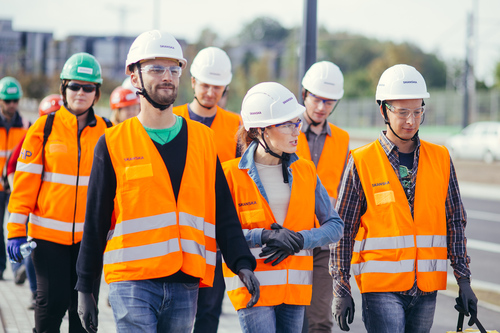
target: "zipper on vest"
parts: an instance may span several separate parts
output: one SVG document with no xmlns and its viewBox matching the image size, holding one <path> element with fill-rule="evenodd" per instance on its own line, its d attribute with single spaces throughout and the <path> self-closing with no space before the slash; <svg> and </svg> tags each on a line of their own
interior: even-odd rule
<svg viewBox="0 0 500 333">
<path fill-rule="evenodd" d="M 72 244 L 75 244 L 75 237 L 74 239 L 75 232 L 76 216 L 77 208 L 78 196 L 79 176 L 80 165 L 81 155 L 81 143 L 80 138 L 82 133 L 86 126 L 80 131 L 77 127 L 77 136 L 78 156 L 77 170 L 76 181 L 76 186 L 75 201 L 74 212 L 72 230 Z"/>
</svg>

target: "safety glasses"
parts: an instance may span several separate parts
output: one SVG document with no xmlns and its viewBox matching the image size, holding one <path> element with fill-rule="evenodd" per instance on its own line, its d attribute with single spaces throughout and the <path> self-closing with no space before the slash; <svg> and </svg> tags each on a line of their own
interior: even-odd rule
<svg viewBox="0 0 500 333">
<path fill-rule="evenodd" d="M 72 91 L 77 92 L 81 89 L 86 93 L 90 93 L 95 91 L 96 89 L 96 85 L 90 84 L 79 84 L 74 82 L 70 82 L 67 87 L 69 89 Z"/>
<path fill-rule="evenodd" d="M 296 122 L 290 122 L 290 121 L 274 125 L 270 126 L 272 127 L 276 127 L 281 133 L 286 134 L 292 134 L 295 129 L 298 129 L 299 133 L 300 132 L 302 125 L 302 120 L 300 119 Z"/>
<path fill-rule="evenodd" d="M 338 100 L 328 99 L 324 99 L 313 94 L 314 93 L 308 92 L 308 95 L 311 96 L 311 99 L 310 99 L 313 104 L 318 104 L 323 103 L 325 106 L 329 108 L 335 106 Z"/>
<path fill-rule="evenodd" d="M 387 109 L 397 116 L 398 118 L 403 119 L 408 119 L 412 114 L 414 117 L 414 119 L 419 119 L 424 115 L 425 109 L 423 106 L 415 109 L 411 109 L 403 108 L 396 107 L 387 103 L 385 103 Z"/>
<path fill-rule="evenodd" d="M 156 64 L 149 64 L 151 65 L 146 65 L 141 68 L 141 72 L 149 74 L 155 76 L 163 76 L 168 70 L 172 77 L 180 77 L 182 72 L 182 70 L 180 66 L 164 66 Z"/>
<path fill-rule="evenodd" d="M 18 103 L 19 101 L 19 99 L 14 99 L 10 100 L 4 100 L 4 103 L 7 104 L 14 103 Z"/>
</svg>

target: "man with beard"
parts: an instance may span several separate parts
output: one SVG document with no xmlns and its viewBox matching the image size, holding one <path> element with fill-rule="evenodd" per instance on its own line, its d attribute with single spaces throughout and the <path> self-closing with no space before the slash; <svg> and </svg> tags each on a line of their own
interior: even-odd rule
<svg viewBox="0 0 500 333">
<path fill-rule="evenodd" d="M 202 123 L 214 130 L 214 136 L 218 155 L 221 163 L 239 156 L 237 146 L 236 135 L 240 122 L 240 116 L 217 106 L 232 79 L 231 62 L 225 51 L 216 47 L 208 47 L 203 49 L 196 55 L 190 68 L 191 78 L 191 83 L 194 93 L 194 98 L 191 103 L 178 106 L 173 108 L 174 114 Z M 221 312 L 225 286 L 222 270 L 221 252 L 217 250 L 217 257 L 213 288 L 204 288 L 199 291 L 198 306 L 194 328 L 194 333 L 217 333 L 219 319 Z"/>
<path fill-rule="evenodd" d="M 130 47 L 126 62 L 126 73 L 130 75 L 133 86 L 139 90 L 141 110 L 140 114 L 113 127 L 101 137 L 95 149 L 95 158 L 89 182 L 87 212 L 82 243 L 77 265 L 79 300 L 79 314 L 83 325 L 88 332 L 97 332 L 97 308 L 91 292 L 93 282 L 103 268 L 106 281 L 110 286 L 109 299 L 114 315 L 118 332 L 192 332 L 199 288 L 213 284 L 217 242 L 228 265 L 240 278 L 253 296 L 247 306 L 252 307 L 259 299 L 259 283 L 252 272 L 257 264 L 247 246 L 224 174 L 217 155 L 212 131 L 197 122 L 172 114 L 172 104 L 175 100 L 182 70 L 186 65 L 179 43 L 173 36 L 154 30 L 139 35 Z"/>
</svg>

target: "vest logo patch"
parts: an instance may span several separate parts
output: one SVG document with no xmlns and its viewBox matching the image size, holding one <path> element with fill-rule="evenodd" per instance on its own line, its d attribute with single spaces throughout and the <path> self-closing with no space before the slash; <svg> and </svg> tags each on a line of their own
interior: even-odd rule
<svg viewBox="0 0 500 333">
<path fill-rule="evenodd" d="M 23 160 L 32 156 L 32 152 L 25 149 L 22 149 L 20 153 L 21 160 L 22 158 Z"/>
<path fill-rule="evenodd" d="M 372 184 L 372 187 L 382 186 L 384 185 L 388 185 L 389 183 L 389 181 L 385 181 L 387 182 L 376 183 Z"/>
<path fill-rule="evenodd" d="M 256 201 L 252 201 L 250 202 L 238 203 L 239 208 L 240 207 L 245 206 L 256 205 L 257 203 Z"/>
<path fill-rule="evenodd" d="M 142 156 L 135 156 L 133 157 L 128 157 L 124 158 L 124 162 L 125 161 L 141 160 L 145 158 Z"/>
</svg>

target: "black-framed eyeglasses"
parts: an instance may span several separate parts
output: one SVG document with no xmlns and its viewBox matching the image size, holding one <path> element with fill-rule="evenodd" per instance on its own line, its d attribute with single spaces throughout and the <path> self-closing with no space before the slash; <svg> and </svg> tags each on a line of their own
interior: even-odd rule
<svg viewBox="0 0 500 333">
<path fill-rule="evenodd" d="M 96 85 L 92 84 L 79 84 L 74 82 L 70 82 L 67 87 L 69 89 L 72 91 L 77 92 L 81 89 L 86 93 L 90 93 L 95 91 L 96 89 Z"/>
<path fill-rule="evenodd" d="M 412 114 L 415 119 L 419 119 L 424 115 L 425 111 L 425 107 L 423 106 L 420 107 L 415 109 L 411 109 L 396 107 L 387 103 L 385 103 L 387 109 L 397 116 L 398 118 L 403 119 L 408 119 Z"/>
<path fill-rule="evenodd" d="M 163 76 L 168 70 L 172 77 L 180 77 L 182 72 L 182 70 L 180 66 L 164 66 L 156 64 L 148 64 L 150 65 L 146 65 L 141 68 L 141 72 L 156 76 Z"/>
</svg>

